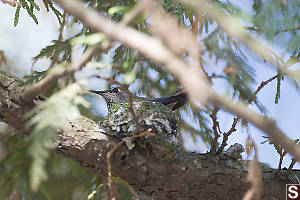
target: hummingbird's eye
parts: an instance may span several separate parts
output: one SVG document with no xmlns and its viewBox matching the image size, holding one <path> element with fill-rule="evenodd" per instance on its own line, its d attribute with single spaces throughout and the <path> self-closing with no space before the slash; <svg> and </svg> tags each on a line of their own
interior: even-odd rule
<svg viewBox="0 0 300 200">
<path fill-rule="evenodd" d="M 113 87 L 112 92 L 119 92 L 119 88 L 114 88 Z"/>
</svg>

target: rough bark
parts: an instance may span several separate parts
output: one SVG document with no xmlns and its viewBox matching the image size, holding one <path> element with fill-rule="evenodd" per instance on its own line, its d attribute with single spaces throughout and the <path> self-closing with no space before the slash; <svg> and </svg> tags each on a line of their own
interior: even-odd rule
<svg viewBox="0 0 300 200">
<path fill-rule="evenodd" d="M 176 159 L 168 161 L 162 161 L 137 146 L 130 151 L 125 145 L 121 145 L 113 155 L 111 162 L 113 176 L 119 177 L 131 184 L 134 189 L 148 196 L 159 199 L 241 199 L 249 187 L 249 185 L 246 181 L 246 177 L 248 170 L 248 161 L 236 161 L 228 159 L 223 159 L 219 156 L 215 155 L 192 153 L 181 153 Z M 58 133 L 58 137 L 55 143 L 56 147 L 56 151 L 68 157 L 81 163 L 82 167 L 89 167 L 106 177 L 107 171 L 107 154 L 119 141 L 117 138 L 107 135 L 94 121 L 82 116 L 74 121 L 65 121 L 69 131 Z M 30 129 L 24 129 L 25 122 L 23 115 L 37 105 L 34 99 L 32 102 L 20 101 L 20 97 L 24 87 L 23 82 L 8 74 L 0 71 L 0 116 L 2 121 L 26 133 L 30 134 Z M 264 187 L 262 199 L 285 199 L 285 184 L 294 182 L 291 177 L 280 176 L 275 170 L 267 167 L 262 167 Z M 293 170 L 294 174 L 300 174 L 298 170 Z"/>
</svg>

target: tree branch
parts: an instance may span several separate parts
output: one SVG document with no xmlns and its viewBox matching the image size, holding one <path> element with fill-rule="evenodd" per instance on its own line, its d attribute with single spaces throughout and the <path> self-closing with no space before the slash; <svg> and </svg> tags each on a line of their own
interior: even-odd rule
<svg viewBox="0 0 300 200">
<path fill-rule="evenodd" d="M 218 131 L 219 123 L 217 120 L 217 114 L 219 110 L 219 108 L 215 106 L 212 114 L 210 114 L 210 116 L 213 122 L 213 126 L 212 129 L 213 127 L 214 138 L 211 144 L 211 147 L 210 152 L 213 154 L 215 154 L 217 150 L 217 145 L 218 139 L 220 136 Z"/>
<path fill-rule="evenodd" d="M 275 36 L 280 33 L 284 32 L 295 31 L 300 30 L 300 25 L 296 25 L 298 26 L 294 26 L 289 28 L 288 27 L 281 30 L 276 30 L 274 33 Z M 256 31 L 260 31 L 258 32 L 264 31 L 254 26 L 245 26 L 243 27 L 247 30 Z"/>
<path fill-rule="evenodd" d="M 239 103 L 232 103 L 232 101 L 223 97 L 221 97 L 217 95 L 216 94 L 214 100 L 214 104 L 218 105 L 229 112 L 230 112 L 239 116 L 247 120 L 253 124 L 255 126 L 273 138 L 271 139 L 278 144 L 282 145 L 287 151 L 293 155 L 294 155 L 297 160 L 300 160 L 300 148 L 279 129 L 276 125 L 275 121 L 271 119 L 261 115 L 255 112 L 250 109 L 246 105 Z"/>
<path fill-rule="evenodd" d="M 249 185 L 245 181 L 248 169 L 248 161 L 237 161 L 224 159 L 217 156 L 212 156 L 207 154 L 183 153 L 178 157 L 173 160 L 165 161 L 160 160 L 148 150 L 137 146 L 130 150 L 124 145 L 119 145 L 111 158 L 111 170 L 113 174 L 125 180 L 138 192 L 159 199 L 176 199 L 180 198 L 191 199 L 198 199 L 200 195 L 205 199 L 241 199 Z M 58 152 L 72 159 L 80 162 L 82 166 L 91 168 L 104 177 L 107 175 L 107 162 L 108 154 L 120 141 L 118 138 L 109 136 L 94 121 L 82 116 L 73 121 L 66 121 L 66 132 L 59 131 L 55 146 Z M 20 128 L 21 121 L 19 117 L 24 120 L 23 116 L 36 105 L 26 103 L 22 101 L 17 101 L 22 82 L 14 77 L 0 71 L 0 112 L 4 121 L 5 122 L 17 128 Z M 278 199 L 284 199 L 285 187 L 281 187 L 283 183 L 287 182 L 291 183 L 295 181 L 291 179 L 283 180 L 276 179 L 276 169 L 266 168 L 263 174 L 264 188 L 273 188 L 263 191 L 263 199 L 267 200 L 274 196 Z M 292 170 L 296 175 L 300 175 L 300 171 Z M 25 124 L 26 120 L 21 123 Z"/>
<path fill-rule="evenodd" d="M 260 85 L 254 93 L 254 95 L 257 95 L 262 88 L 272 81 L 278 77 L 278 74 L 274 76 L 265 81 L 262 81 Z M 249 103 L 252 103 L 250 101 L 249 99 Z"/>
<path fill-rule="evenodd" d="M 232 133 L 236 131 L 236 126 L 238 122 L 240 119 L 240 117 L 235 117 L 232 124 L 231 128 L 225 133 L 224 131 L 223 135 L 223 139 L 220 147 L 217 152 L 217 154 L 219 154 L 223 152 L 225 147 L 227 144 L 228 138 Z"/>
</svg>

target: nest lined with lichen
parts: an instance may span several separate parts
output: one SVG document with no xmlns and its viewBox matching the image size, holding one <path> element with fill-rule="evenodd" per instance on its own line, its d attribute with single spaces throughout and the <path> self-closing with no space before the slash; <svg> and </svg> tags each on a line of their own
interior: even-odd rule
<svg viewBox="0 0 300 200">
<path fill-rule="evenodd" d="M 119 138 L 123 138 L 132 136 L 139 132 L 149 130 L 157 136 L 153 137 L 145 137 L 136 139 L 135 145 L 136 144 L 148 151 L 150 151 L 156 155 L 161 159 L 168 159 L 176 154 L 179 148 L 179 143 L 177 138 L 178 134 L 178 127 L 177 129 L 178 118 L 174 112 L 168 107 L 160 103 L 147 101 L 141 102 L 134 102 L 133 106 L 139 126 L 138 132 L 136 131 L 137 125 L 133 118 L 133 116 L 129 109 L 130 105 L 127 103 L 113 105 L 110 110 L 108 114 L 104 120 L 102 125 L 107 131 L 110 135 L 115 136 Z"/>
</svg>

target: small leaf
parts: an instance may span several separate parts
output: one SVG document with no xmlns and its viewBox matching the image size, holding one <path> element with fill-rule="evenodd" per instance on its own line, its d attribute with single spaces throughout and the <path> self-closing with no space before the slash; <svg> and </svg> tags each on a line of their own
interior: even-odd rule
<svg viewBox="0 0 300 200">
<path fill-rule="evenodd" d="M 108 13 L 110 15 L 112 15 L 116 13 L 121 12 L 127 9 L 126 8 L 125 6 L 117 6 L 109 8 Z"/>
<path fill-rule="evenodd" d="M 106 38 L 107 37 L 103 34 L 99 33 L 93 33 L 95 34 L 91 34 L 87 36 L 79 36 L 74 38 L 70 40 L 71 44 L 86 44 L 90 46 L 97 44 L 105 40 Z"/>
<path fill-rule="evenodd" d="M 282 75 L 278 74 L 277 81 L 277 87 L 275 99 L 275 104 L 278 104 L 278 101 L 280 97 L 280 92 L 281 80 L 281 76 Z"/>
<path fill-rule="evenodd" d="M 107 64 L 96 62 L 91 62 L 93 61 L 89 62 L 86 64 L 86 67 L 99 69 L 108 68 L 113 68 L 113 65 L 111 64 Z"/>
<path fill-rule="evenodd" d="M 118 177 L 112 177 L 112 181 L 115 186 L 116 186 L 118 191 L 118 195 L 120 199 L 128 200 L 133 199 L 134 194 L 132 193 L 130 184 L 124 180 Z"/>
<path fill-rule="evenodd" d="M 125 71 L 126 70 L 129 68 L 129 64 L 128 61 L 124 61 L 123 65 L 122 63 L 122 67 Z"/>
<path fill-rule="evenodd" d="M 46 8 L 47 12 L 49 12 L 49 4 L 48 6 L 49 2 L 48 4 L 49 0 L 43 0 L 43 2 Z"/>
<path fill-rule="evenodd" d="M 17 6 L 14 19 L 14 26 L 16 27 L 18 23 L 19 19 L 19 15 L 21 6 Z"/>
<path fill-rule="evenodd" d="M 20 0 L 21 3 L 23 8 L 25 8 L 29 16 L 33 19 L 36 24 L 38 24 L 38 21 L 35 15 L 34 14 L 32 9 L 30 8 L 25 0 Z"/>
<path fill-rule="evenodd" d="M 97 192 L 95 191 L 97 190 L 93 190 L 88 196 L 88 200 L 94 199 L 95 196 Z"/>
<path fill-rule="evenodd" d="M 266 140 L 260 143 L 261 144 L 263 144 L 269 141 L 269 139 Z"/>
<path fill-rule="evenodd" d="M 53 44 L 47 46 L 42 49 L 39 54 L 34 57 L 33 59 L 35 60 L 39 59 L 43 57 L 52 58 L 57 58 L 61 56 L 62 56 L 63 60 L 66 60 L 71 61 L 71 46 L 69 42 L 69 40 L 63 41 L 57 40 L 53 40 L 52 42 Z"/>
<path fill-rule="evenodd" d="M 125 72 L 125 76 L 124 80 L 125 84 L 129 84 L 128 85 L 136 80 L 136 74 L 134 70 L 131 71 L 126 73 Z"/>
<path fill-rule="evenodd" d="M 54 13 L 56 16 L 58 20 L 60 25 L 62 25 L 61 19 L 62 15 L 54 6 L 51 0 L 48 0 L 48 5 L 49 5 L 51 9 Z"/>
<path fill-rule="evenodd" d="M 46 181 L 48 177 L 45 170 L 46 162 L 49 156 L 49 150 L 53 148 L 54 146 L 53 142 L 57 134 L 57 130 L 65 130 L 65 123 L 67 119 L 72 120 L 80 116 L 80 112 L 78 106 L 89 107 L 89 102 L 82 97 L 77 94 L 81 92 L 81 87 L 77 84 L 73 84 L 54 94 L 45 101 L 37 108 L 33 111 L 28 114 L 31 119 L 27 125 L 30 126 L 35 125 L 33 133 L 31 136 L 32 143 L 29 148 L 29 153 L 33 160 L 30 170 L 29 169 L 31 189 L 36 192 L 41 182 Z M 61 69 L 58 69 L 55 67 L 56 71 Z"/>
<path fill-rule="evenodd" d="M 40 9 L 38 5 L 33 1 L 35 0 L 27 0 L 32 6 L 33 7 L 37 10 L 40 11 Z"/>
</svg>

